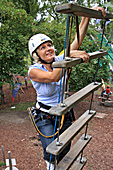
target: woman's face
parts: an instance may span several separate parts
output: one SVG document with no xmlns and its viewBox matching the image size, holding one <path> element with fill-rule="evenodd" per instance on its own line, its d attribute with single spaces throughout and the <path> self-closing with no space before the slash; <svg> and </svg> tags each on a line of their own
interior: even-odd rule
<svg viewBox="0 0 113 170">
<path fill-rule="evenodd" d="M 38 54 L 41 58 L 42 59 L 47 62 L 48 62 L 48 63 L 52 61 L 55 56 L 55 51 L 53 45 L 52 46 L 51 42 L 45 42 L 44 44 L 40 45 L 40 46 L 37 50 Z"/>
</svg>

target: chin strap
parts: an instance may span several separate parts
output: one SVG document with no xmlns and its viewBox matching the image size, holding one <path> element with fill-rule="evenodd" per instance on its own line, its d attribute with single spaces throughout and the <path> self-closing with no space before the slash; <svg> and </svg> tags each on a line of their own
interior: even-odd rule
<svg viewBox="0 0 113 170">
<path fill-rule="evenodd" d="M 49 63 L 45 61 L 42 59 L 41 58 L 35 50 L 36 55 L 39 57 L 39 61 L 41 61 L 41 63 L 48 64 L 50 64 L 50 67 L 53 69 L 51 64 L 55 61 L 54 57 L 53 60 L 50 62 Z"/>
</svg>

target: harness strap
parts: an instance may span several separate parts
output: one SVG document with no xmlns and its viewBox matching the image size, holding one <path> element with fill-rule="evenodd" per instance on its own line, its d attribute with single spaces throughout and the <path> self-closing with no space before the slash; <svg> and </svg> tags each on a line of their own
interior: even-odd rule
<svg viewBox="0 0 113 170">
<path fill-rule="evenodd" d="M 36 108 L 43 112 L 48 113 L 49 113 L 49 108 L 50 110 L 51 106 L 48 106 L 42 103 L 37 101 L 36 104 Z"/>
<path fill-rule="evenodd" d="M 40 102 L 38 102 L 40 106 L 41 107 L 48 110 L 52 107 L 47 105 L 46 105 Z"/>
<path fill-rule="evenodd" d="M 55 134 L 48 136 L 47 136 L 41 133 L 36 124 L 32 111 L 32 110 L 29 106 L 28 110 L 30 119 L 37 132 L 44 137 L 49 138 L 50 138 L 58 134 L 58 130 Z M 61 123 L 60 130 L 62 128 L 64 119 L 61 121 Z M 46 116 L 46 118 L 47 118 L 47 117 Z"/>
</svg>

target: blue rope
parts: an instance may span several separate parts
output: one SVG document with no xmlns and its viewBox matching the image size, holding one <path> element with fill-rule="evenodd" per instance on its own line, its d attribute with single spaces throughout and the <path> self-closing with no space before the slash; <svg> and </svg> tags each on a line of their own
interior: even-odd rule
<svg viewBox="0 0 113 170">
<path fill-rule="evenodd" d="M 67 19 L 66 30 L 65 40 L 64 47 L 64 53 L 63 60 L 65 57 L 65 52 L 66 46 L 67 32 L 68 25 L 69 19 L 69 15 L 67 15 Z M 60 85 L 59 92 L 58 103 L 60 103 L 60 98 L 61 90 L 62 76 L 63 72 L 63 68 L 62 68 L 60 81 Z M 54 131 L 53 140 L 51 141 L 54 141 L 55 135 L 56 126 L 57 122 L 57 115 L 55 121 Z M 50 157 L 49 170 L 50 170 L 51 163 L 52 155 L 51 153 Z M 70 2 L 70 0 L 67 1 Z"/>
</svg>

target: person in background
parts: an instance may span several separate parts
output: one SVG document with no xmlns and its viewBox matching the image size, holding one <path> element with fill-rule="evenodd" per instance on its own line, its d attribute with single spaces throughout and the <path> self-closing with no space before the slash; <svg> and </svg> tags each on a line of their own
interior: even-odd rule
<svg viewBox="0 0 113 170">
<path fill-rule="evenodd" d="M 101 89 L 102 87 L 101 96 L 99 96 L 99 100 L 100 99 L 104 96 L 103 95 L 106 91 L 105 83 L 103 79 L 101 79 L 102 83 Z"/>
<path fill-rule="evenodd" d="M 110 87 L 111 86 L 107 85 L 106 92 L 106 94 L 111 95 L 112 93 L 110 89 Z"/>
<path fill-rule="evenodd" d="M 57 116 L 50 115 L 48 110 L 52 107 L 58 104 L 59 94 L 60 81 L 61 77 L 61 73 L 62 69 L 60 68 L 54 68 L 52 67 L 52 63 L 58 61 L 63 60 L 63 54 L 59 56 L 55 56 L 55 50 L 52 39 L 46 35 L 41 33 L 32 36 L 29 41 L 29 50 L 31 57 L 35 60 L 35 64 L 30 66 L 29 68 L 28 75 L 36 91 L 37 95 L 35 121 L 36 125 L 40 133 L 39 134 L 43 149 L 43 155 L 44 159 L 46 162 L 47 166 L 47 170 L 49 170 L 49 168 L 50 154 L 46 152 L 46 147 L 53 141 L 53 137 L 51 137 L 54 133 L 55 117 Z M 77 35 L 75 35 L 75 38 L 71 45 L 70 50 L 70 57 L 75 58 L 81 58 L 85 64 L 89 61 L 89 54 L 84 51 L 77 50 L 81 45 L 86 34 L 90 18 L 84 17 L 82 19 L 79 27 L 80 31 L 80 42 L 78 46 Z M 60 134 L 64 132 L 72 123 L 71 117 L 71 113 L 67 112 L 64 119 L 62 128 L 60 130 Z M 70 142 L 68 145 L 61 153 L 57 158 L 58 163 L 61 159 L 62 159 L 69 150 L 71 145 Z M 51 163 L 50 170 L 54 170 L 54 164 L 55 158 L 53 154 L 51 158 Z M 105 12 L 103 8 L 99 7 L 96 7 L 93 9 L 102 11 L 102 15 L 105 16 Z M 64 73 L 63 71 L 61 83 L 62 88 L 63 84 Z M 57 123 L 56 132 L 58 127 L 58 122 L 57 121 L 56 125 Z M 62 91 L 61 89 L 60 98 L 62 95 Z"/>
</svg>

